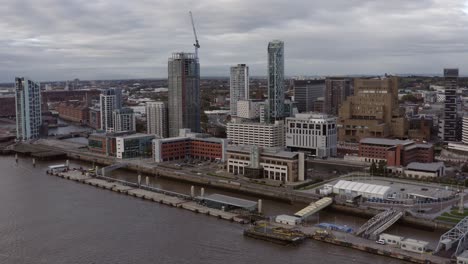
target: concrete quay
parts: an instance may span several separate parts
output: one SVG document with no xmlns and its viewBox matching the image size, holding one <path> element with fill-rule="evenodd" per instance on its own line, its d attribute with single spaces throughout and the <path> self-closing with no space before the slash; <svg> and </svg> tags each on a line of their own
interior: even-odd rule
<svg viewBox="0 0 468 264">
<path fill-rule="evenodd" d="M 203 214 L 238 223 L 242 224 L 246 224 L 248 221 L 241 217 L 240 215 L 229 212 L 207 207 L 199 204 L 197 202 L 163 194 L 124 185 L 118 182 L 109 181 L 101 179 L 94 178 L 79 170 L 69 170 L 69 171 L 57 173 L 53 173 L 52 175 L 77 182 L 89 185 L 138 198 L 187 210 L 197 213 Z"/>
</svg>

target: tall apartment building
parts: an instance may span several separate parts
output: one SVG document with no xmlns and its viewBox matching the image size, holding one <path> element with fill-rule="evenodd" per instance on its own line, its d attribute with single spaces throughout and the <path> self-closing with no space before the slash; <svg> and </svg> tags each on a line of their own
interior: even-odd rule
<svg viewBox="0 0 468 264">
<path fill-rule="evenodd" d="M 110 132 L 114 132 L 114 125 L 113 114 L 114 110 L 122 108 L 122 93 L 120 88 L 110 88 L 102 91 L 100 95 L 100 99 L 101 129 Z"/>
<path fill-rule="evenodd" d="M 445 98 L 443 120 L 443 130 L 441 139 L 445 141 L 458 141 L 457 134 L 457 118 L 456 91 L 458 87 L 458 69 L 444 69 Z"/>
<path fill-rule="evenodd" d="M 336 156 L 337 152 L 337 135 L 336 118 L 325 114 L 315 113 L 305 113 L 301 114 L 296 114 L 295 117 L 290 117 L 286 118 L 286 146 L 293 151 L 300 151 L 309 153 L 311 155 L 321 158 L 325 157 Z"/>
<path fill-rule="evenodd" d="M 169 136 L 172 137 L 178 136 L 179 132 L 179 129 L 188 128 L 195 132 L 200 132 L 200 73 L 198 60 L 194 53 L 173 53 L 168 62 L 168 90 L 169 128 Z"/>
<path fill-rule="evenodd" d="M 244 64 L 239 64 L 230 68 L 230 107 L 231 115 L 236 116 L 237 114 L 237 102 L 240 100 L 249 100 L 249 67 Z"/>
<path fill-rule="evenodd" d="M 251 119 L 259 119 L 260 117 L 260 112 L 261 106 L 265 104 L 265 100 L 239 100 L 237 103 L 237 116 L 238 118 Z"/>
<path fill-rule="evenodd" d="M 324 104 L 324 112 L 331 115 L 337 116 L 339 112 L 339 108 L 348 96 L 352 95 L 351 80 L 349 79 L 339 79 L 327 78 L 325 81 Z"/>
<path fill-rule="evenodd" d="M 40 135 L 40 129 L 42 124 L 41 107 L 41 93 L 40 84 L 28 79 L 24 77 L 15 77 L 15 93 L 16 115 L 16 136 L 17 140 L 24 141 L 38 138 Z"/>
<path fill-rule="evenodd" d="M 284 146 L 284 121 L 275 121 L 275 124 L 265 123 L 252 123 L 232 122 L 227 124 L 227 138 L 230 139 L 232 144 L 241 145 L 256 145 L 260 147 L 280 147 Z"/>
<path fill-rule="evenodd" d="M 122 108 L 121 109 L 117 109 L 113 111 L 113 131 L 116 132 L 132 131 L 136 131 L 136 125 L 135 114 L 132 108 Z"/>
<path fill-rule="evenodd" d="M 463 115 L 462 128 L 462 141 L 464 144 L 468 144 L 468 113 L 465 113 L 464 117 Z"/>
<path fill-rule="evenodd" d="M 268 91 L 267 118 L 268 122 L 272 123 L 276 120 L 281 120 L 284 116 L 284 102 L 285 98 L 284 91 L 284 41 L 274 40 L 268 43 Z"/>
<path fill-rule="evenodd" d="M 162 138 L 168 138 L 168 113 L 167 104 L 164 102 L 147 102 L 146 105 L 147 132 L 149 134 L 154 134 Z"/>
<path fill-rule="evenodd" d="M 297 104 L 298 111 L 302 113 L 305 112 L 310 112 L 314 111 L 314 104 L 318 98 L 324 96 L 325 86 L 325 79 L 318 79 L 316 80 L 294 80 L 293 84 L 294 88 L 294 100 Z"/>
<path fill-rule="evenodd" d="M 402 138 L 406 137 L 408 126 L 408 122 L 404 115 L 404 109 L 399 107 L 398 98 L 399 77 L 384 77 L 386 78 L 358 79 L 354 79 L 354 95 L 348 97 L 340 108 L 338 122 L 339 126 L 338 137 L 339 141 L 352 142 L 359 142 L 362 138 L 371 137 L 377 137 L 381 138 L 392 137 Z"/>
</svg>

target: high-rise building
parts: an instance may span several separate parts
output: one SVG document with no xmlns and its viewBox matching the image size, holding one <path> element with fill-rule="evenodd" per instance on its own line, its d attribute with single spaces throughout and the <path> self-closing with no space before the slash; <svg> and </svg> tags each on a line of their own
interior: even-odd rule
<svg viewBox="0 0 468 264">
<path fill-rule="evenodd" d="M 129 131 L 133 132 L 136 131 L 136 125 L 135 114 L 132 108 L 121 108 L 121 109 L 117 109 L 113 111 L 113 132 L 122 132 Z"/>
<path fill-rule="evenodd" d="M 168 115 L 167 104 L 164 102 L 147 102 L 146 105 L 147 130 L 147 134 L 154 134 L 162 138 L 168 138 Z"/>
<path fill-rule="evenodd" d="M 458 87 L 458 69 L 444 69 L 445 98 L 443 120 L 443 127 L 442 140 L 447 141 L 457 141 L 457 118 L 456 91 Z"/>
<path fill-rule="evenodd" d="M 281 120 L 284 116 L 284 101 L 285 97 L 284 92 L 284 41 L 274 40 L 268 43 L 268 91 L 267 118 L 268 122 L 272 123 L 276 120 Z"/>
<path fill-rule="evenodd" d="M 100 99 L 101 129 L 110 132 L 114 132 L 114 125 L 113 114 L 114 110 L 122 108 L 122 94 L 120 88 L 110 88 L 101 92 Z"/>
<path fill-rule="evenodd" d="M 325 79 L 317 79 L 315 80 L 294 80 L 293 84 L 294 88 L 294 100 L 297 104 L 298 111 L 302 113 L 303 112 L 312 112 L 314 109 L 314 104 L 317 99 L 324 96 L 325 86 Z"/>
<path fill-rule="evenodd" d="M 240 100 L 249 100 L 249 67 L 244 64 L 239 64 L 230 68 L 230 107 L 231 115 L 236 116 L 237 114 L 237 102 Z"/>
<path fill-rule="evenodd" d="M 325 114 L 315 113 L 303 113 L 301 114 L 296 114 L 295 117 L 290 117 L 286 118 L 286 146 L 293 151 L 304 151 L 314 156 L 321 158 L 325 157 L 336 156 L 337 150 L 337 137 L 336 118 Z"/>
<path fill-rule="evenodd" d="M 324 112 L 328 114 L 337 116 L 341 105 L 346 99 L 346 98 L 352 94 L 351 83 L 351 79 L 339 79 L 327 78 L 325 82 L 324 105 Z"/>
<path fill-rule="evenodd" d="M 169 137 L 177 137 L 179 133 L 179 129 L 188 128 L 195 132 L 200 132 L 200 73 L 198 60 L 194 53 L 174 53 L 168 62 L 168 91 L 169 127 Z"/>
<path fill-rule="evenodd" d="M 250 99 L 252 100 L 239 100 L 237 103 L 237 116 L 238 118 L 251 119 L 251 120 L 260 118 L 260 110 L 261 106 L 265 104 L 265 100 L 254 100 Z"/>
<path fill-rule="evenodd" d="M 338 135 L 339 141 L 352 142 L 359 142 L 361 138 L 372 137 L 377 137 L 381 138 L 392 137 L 402 138 L 406 137 L 408 126 L 408 122 L 404 115 L 404 108 L 399 107 L 398 97 L 399 77 L 386 77 L 384 78 L 360 79 L 354 79 L 354 95 L 350 96 L 342 103 L 339 113 L 339 128 Z"/>
<path fill-rule="evenodd" d="M 17 134 L 16 136 L 17 140 L 23 141 L 38 138 L 40 135 L 40 131 L 42 123 L 41 108 L 41 93 L 40 84 L 23 77 L 15 77 L 15 93 L 16 115 L 16 128 Z"/>
<path fill-rule="evenodd" d="M 462 141 L 464 144 L 468 144 L 468 113 L 465 113 L 462 120 Z"/>
</svg>

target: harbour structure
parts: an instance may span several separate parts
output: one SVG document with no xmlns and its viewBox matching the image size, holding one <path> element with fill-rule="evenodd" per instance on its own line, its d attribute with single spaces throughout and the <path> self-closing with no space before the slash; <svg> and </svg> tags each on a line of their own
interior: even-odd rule
<svg viewBox="0 0 468 264">
<path fill-rule="evenodd" d="M 15 77 L 15 93 L 16 115 L 16 139 L 19 141 L 26 141 L 39 138 L 42 124 L 41 99 L 41 95 L 40 84 L 33 81 L 25 77 Z"/>
</svg>

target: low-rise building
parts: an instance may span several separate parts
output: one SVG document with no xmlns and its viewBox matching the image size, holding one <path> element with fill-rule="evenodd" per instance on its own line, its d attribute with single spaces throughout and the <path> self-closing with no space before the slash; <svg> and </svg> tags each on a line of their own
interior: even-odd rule
<svg viewBox="0 0 468 264">
<path fill-rule="evenodd" d="M 86 105 L 86 104 L 80 101 L 66 101 L 68 102 L 63 102 L 58 104 L 55 109 L 58 113 L 59 117 L 63 119 L 64 120 L 78 123 L 83 124 L 88 124 L 89 120 L 89 109 Z"/>
<path fill-rule="evenodd" d="M 286 118 L 286 146 L 293 151 L 303 151 L 311 155 L 322 158 L 323 157 L 336 156 L 337 152 L 337 137 L 336 118 L 325 114 L 315 113 L 303 113 L 301 114 L 296 114 L 295 117 L 290 117 Z"/>
<path fill-rule="evenodd" d="M 404 240 L 404 237 L 388 234 L 382 233 L 381 235 L 380 233 L 379 239 L 385 241 L 385 243 L 391 245 L 395 246 L 400 247 L 401 245 L 402 240 Z"/>
<path fill-rule="evenodd" d="M 136 134 L 120 136 L 116 137 L 116 157 L 120 159 L 136 158 L 141 157 L 152 157 L 152 141 L 155 137 L 154 135 L 142 134 L 138 133 Z"/>
<path fill-rule="evenodd" d="M 305 179 L 304 154 L 299 152 L 293 152 L 285 151 L 280 148 L 263 148 L 253 145 L 255 146 L 229 146 L 227 150 L 227 169 L 229 173 L 236 175 L 244 175 L 251 178 L 263 178 L 276 181 L 289 182 L 303 181 Z"/>
<path fill-rule="evenodd" d="M 422 253 L 426 252 L 427 247 L 429 243 L 425 241 L 415 240 L 416 239 L 405 238 L 401 243 L 401 249 L 412 252 L 418 253 Z"/>
<path fill-rule="evenodd" d="M 432 144 L 428 143 L 417 143 L 411 140 L 401 140 L 377 138 L 365 138 L 360 141 L 359 146 L 359 158 L 365 162 L 373 162 L 377 163 L 381 161 L 385 161 L 387 166 L 394 166 L 396 167 L 405 166 L 412 162 L 430 163 L 434 161 L 434 148 Z"/>
<path fill-rule="evenodd" d="M 211 137 L 205 134 L 197 133 L 193 133 L 188 129 L 181 129 L 180 132 L 179 137 L 165 138 L 157 139 L 153 140 L 153 155 L 155 162 L 161 162 L 191 158 L 194 158 L 208 160 L 214 160 L 225 161 L 226 155 L 226 148 L 228 143 L 227 139 Z"/>
<path fill-rule="evenodd" d="M 355 197 L 360 195 L 366 198 L 371 198 L 386 199 L 390 191 L 390 187 L 388 186 L 372 184 L 343 180 L 339 180 L 333 187 L 333 193 L 340 195 L 346 196 L 350 196 Z"/>
<path fill-rule="evenodd" d="M 397 174 L 402 174 L 407 177 L 419 179 L 424 178 L 432 178 L 445 176 L 445 167 L 443 162 L 424 163 L 414 162 L 410 162 L 407 166 L 403 168 L 395 167 L 389 167 L 387 168 L 389 172 Z"/>
<path fill-rule="evenodd" d="M 255 123 L 233 122 L 227 124 L 227 138 L 232 141 L 232 144 L 241 145 L 256 145 L 262 147 L 280 147 L 284 146 L 284 121 L 275 121 L 275 124 L 263 123 Z"/>
</svg>

